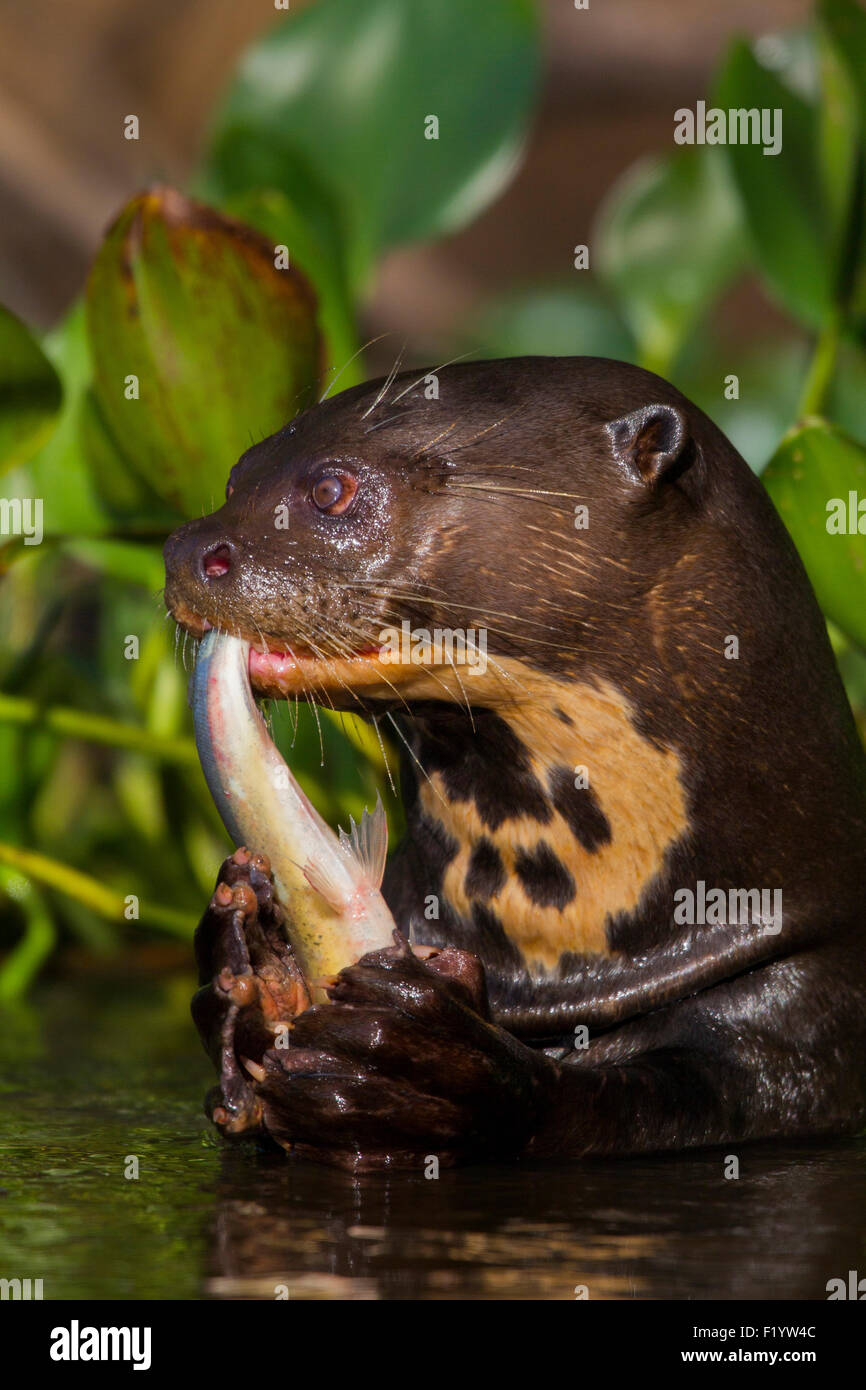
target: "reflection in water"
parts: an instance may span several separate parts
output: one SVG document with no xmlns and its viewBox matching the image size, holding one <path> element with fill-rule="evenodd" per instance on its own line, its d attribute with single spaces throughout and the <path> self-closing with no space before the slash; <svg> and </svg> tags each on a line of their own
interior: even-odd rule
<svg viewBox="0 0 866 1390">
<path fill-rule="evenodd" d="M 337 1170 L 287 1160 L 281 1153 L 224 1147 L 211 1133 L 199 1110 L 210 1075 L 187 1016 L 190 980 L 164 984 L 58 985 L 43 991 L 36 1007 L 4 1020 L 0 1033 L 2 1116 L 0 1120 L 0 1277 L 43 1277 L 46 1297 L 371 1299 L 375 1298 L 572 1299 L 581 1284 L 594 1299 L 824 1299 L 827 1280 L 855 1269 L 866 1275 L 866 1143 L 741 1146 L 739 1180 L 725 1180 L 723 1152 L 555 1167 L 508 1166 L 445 1170 L 438 1180 L 426 1181 L 422 1173 L 351 1177 Z M 128 1154 L 139 1158 L 138 1180 L 123 1177 Z"/>
<path fill-rule="evenodd" d="M 854 1267 L 866 1272 L 863 1236 L 866 1225 L 866 1145 L 847 1144 L 821 1148 L 767 1145 L 742 1147 L 740 1180 L 725 1180 L 723 1156 L 716 1152 L 614 1163 L 595 1162 L 563 1168 L 477 1168 L 444 1172 L 438 1181 L 404 1175 L 350 1177 L 333 1171 L 268 1156 L 223 1152 L 205 1289 L 214 1297 L 274 1298 L 279 1285 L 293 1298 L 496 1298 L 574 1299 L 576 1286 L 586 1285 L 590 1298 L 825 1299 L 827 1280 Z"/>
</svg>

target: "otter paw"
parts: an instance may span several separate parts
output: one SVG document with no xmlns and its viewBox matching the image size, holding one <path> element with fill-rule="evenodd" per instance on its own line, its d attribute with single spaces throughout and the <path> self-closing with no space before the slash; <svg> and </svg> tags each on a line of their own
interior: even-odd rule
<svg viewBox="0 0 866 1390">
<path fill-rule="evenodd" d="M 295 1020 L 286 1039 L 264 1053 L 256 1088 L 265 1128 L 282 1146 L 354 1168 L 419 1165 L 430 1154 L 449 1164 L 471 1154 L 512 1155 L 520 1151 L 533 1132 L 555 1078 L 555 1065 L 489 1022 L 482 967 L 474 956 L 451 948 L 441 951 L 414 950 L 398 935 L 398 946 L 370 954 L 343 970 L 328 989 L 330 1003 L 313 1006 Z"/>
<path fill-rule="evenodd" d="M 310 1004 L 309 993 L 284 934 L 282 912 L 274 899 L 268 859 L 239 848 L 221 866 L 216 888 L 195 935 L 195 950 L 201 987 L 192 1001 L 192 1015 L 205 1047 L 220 1075 L 220 1084 L 207 1095 L 206 1110 L 222 1133 L 235 1137 L 261 1129 L 262 1105 L 254 1087 L 261 1057 L 287 1029 L 294 1016 Z"/>
</svg>

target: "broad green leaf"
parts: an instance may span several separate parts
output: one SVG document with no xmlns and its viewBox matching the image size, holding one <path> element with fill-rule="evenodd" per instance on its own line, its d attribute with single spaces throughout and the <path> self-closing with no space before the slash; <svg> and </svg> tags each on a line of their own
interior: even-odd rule
<svg viewBox="0 0 866 1390">
<path fill-rule="evenodd" d="M 866 505 L 862 517 L 857 509 L 859 501 L 866 504 L 866 450 L 823 420 L 811 418 L 787 435 L 763 474 L 763 480 L 798 549 L 824 613 L 853 641 L 866 648 Z M 842 516 L 845 529 L 834 534 L 838 513 Z"/>
<path fill-rule="evenodd" d="M 314 287 L 319 307 L 318 316 L 327 351 L 328 371 L 325 381 L 335 380 L 340 372 L 339 388 L 344 389 L 363 380 L 363 368 L 358 346 L 354 315 L 346 278 L 344 250 L 336 235 L 325 238 L 301 216 L 291 201 L 275 189 L 245 194 L 227 201 L 225 209 L 230 215 L 255 228 L 268 238 L 273 246 L 287 246 L 291 265 L 296 266 Z"/>
<path fill-rule="evenodd" d="M 717 83 L 712 105 L 725 111 L 755 109 L 782 112 L 782 149 L 776 154 L 765 154 L 762 143 L 727 144 L 725 150 L 742 203 L 758 262 L 774 294 L 791 313 L 813 327 L 824 321 L 833 303 L 834 279 L 832 226 L 818 165 L 819 129 L 816 109 L 758 61 L 748 44 L 738 41 L 732 46 Z"/>
<path fill-rule="evenodd" d="M 0 306 L 0 474 L 26 460 L 53 429 L 61 403 L 62 391 L 56 371 L 24 324 L 11 312 Z"/>
<path fill-rule="evenodd" d="M 257 232 L 167 188 L 135 197 L 112 226 L 92 268 L 86 291 L 87 318 L 97 406 L 124 455 L 164 501 L 187 515 L 211 509 L 222 494 L 229 468 L 247 447 L 278 429 L 314 398 L 322 364 L 314 291 L 296 269 L 277 269 L 273 245 Z"/>
<path fill-rule="evenodd" d="M 643 366 L 667 375 L 685 339 L 700 316 L 738 272 L 744 262 L 744 236 L 737 202 L 721 157 L 708 150 L 684 150 L 665 159 L 643 161 L 633 167 L 613 189 L 601 210 L 595 239 L 599 247 L 598 264 L 601 273 L 618 297 L 619 306 L 637 341 Z"/>
<path fill-rule="evenodd" d="M 244 123 L 223 130 L 220 139 L 220 160 L 205 163 L 193 180 L 192 194 L 244 220 L 235 210 L 247 196 L 256 201 L 263 193 L 278 193 L 287 199 L 313 240 L 332 264 L 347 263 L 347 230 L 345 210 L 341 208 L 330 185 L 323 182 L 325 172 L 315 170 L 303 155 L 282 143 L 280 152 L 279 185 L 274 187 L 273 132 L 266 131 L 261 139 L 250 134 Z"/>
<path fill-rule="evenodd" d="M 278 187 L 307 215 L 306 191 L 320 182 L 333 196 L 344 215 L 352 284 L 362 282 L 379 251 L 394 244 L 444 234 L 469 221 L 504 188 L 516 165 L 536 89 L 539 66 L 539 24 L 534 0 L 320 0 L 280 23 L 247 52 L 215 124 L 207 174 L 209 195 L 223 197 L 253 188 Z M 438 139 L 427 138 L 432 118 L 438 119 Z"/>
<path fill-rule="evenodd" d="M 636 350 L 633 338 L 615 311 L 600 294 L 568 284 L 536 287 L 506 295 L 489 303 L 472 323 L 464 336 L 477 355 L 499 357 L 530 355 L 588 355 L 635 361 Z"/>
</svg>

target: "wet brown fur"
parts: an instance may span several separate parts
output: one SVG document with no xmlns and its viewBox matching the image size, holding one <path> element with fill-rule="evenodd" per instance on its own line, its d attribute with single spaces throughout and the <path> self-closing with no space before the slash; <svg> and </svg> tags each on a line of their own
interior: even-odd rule
<svg viewBox="0 0 866 1390">
<path fill-rule="evenodd" d="M 308 412 L 239 460 L 224 508 L 175 532 L 166 549 L 168 606 L 194 632 L 205 618 L 267 649 L 297 653 L 303 695 L 392 722 L 402 740 L 408 835 L 390 863 L 385 889 L 399 925 L 441 950 L 454 947 L 481 959 L 493 1022 L 510 1037 L 508 1066 L 541 1067 L 551 1096 L 508 1121 L 533 1153 L 613 1151 L 852 1128 L 866 1116 L 866 956 L 866 767 L 817 604 L 793 546 L 758 480 L 717 428 L 669 384 L 635 367 L 599 359 L 527 359 L 445 367 L 433 400 L 416 372 L 352 389 Z M 485 628 L 491 657 L 484 676 L 452 668 L 385 667 L 359 654 L 404 619 L 417 628 Z M 783 889 L 784 931 L 770 938 L 748 926 L 682 928 L 673 919 L 673 894 L 702 880 L 713 887 Z M 318 516 L 308 506 L 309 482 L 335 461 L 358 474 L 358 505 L 345 520 Z M 590 1046 L 562 1054 L 551 1077 L 539 1045 L 566 1038 L 581 1022 L 590 1026 Z M 216 585 L 202 577 L 201 556 L 219 544 L 231 552 L 231 572 Z M 289 530 L 274 529 L 274 508 L 289 508 Z M 579 767 L 589 771 L 585 802 L 573 781 Z M 455 1023 L 453 1065 L 465 1041 Z M 574 526 L 580 506 L 588 508 L 588 528 Z"/>
</svg>

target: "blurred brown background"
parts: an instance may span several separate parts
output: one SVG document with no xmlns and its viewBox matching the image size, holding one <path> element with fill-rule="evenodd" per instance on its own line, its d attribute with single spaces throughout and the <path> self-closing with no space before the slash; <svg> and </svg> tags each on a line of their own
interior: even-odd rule
<svg viewBox="0 0 866 1390">
<path fill-rule="evenodd" d="M 271 0 L 57 0 L 0 0 L 0 300 L 34 324 L 50 325 L 77 292 L 106 223 L 127 196 L 154 179 L 184 185 L 205 138 L 209 113 L 244 45 L 280 17 Z M 569 271 L 573 244 L 588 240 L 594 211 L 616 176 L 641 154 L 671 147 L 674 110 L 705 95 L 707 78 L 727 39 L 737 32 L 758 35 L 801 22 L 810 10 L 809 0 L 730 0 L 724 5 L 700 5 L 691 0 L 592 0 L 588 11 L 575 11 L 572 0 L 544 0 L 547 62 L 543 100 L 522 171 L 508 192 L 471 227 L 434 247 L 414 247 L 391 254 L 372 287 L 366 329 L 444 337 L 474 302 L 492 290 Z M 140 116 L 141 140 L 123 139 L 123 117 L 132 112 Z M 292 0 L 293 10 L 316 0 Z"/>
</svg>

